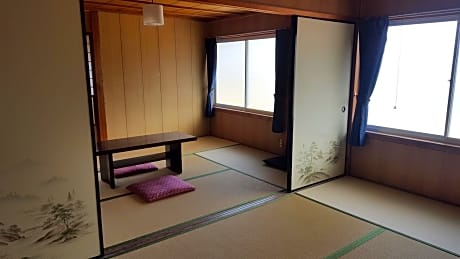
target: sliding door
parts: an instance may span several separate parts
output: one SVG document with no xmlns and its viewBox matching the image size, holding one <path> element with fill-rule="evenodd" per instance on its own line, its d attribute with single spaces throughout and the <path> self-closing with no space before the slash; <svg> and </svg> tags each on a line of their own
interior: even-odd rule
<svg viewBox="0 0 460 259">
<path fill-rule="evenodd" d="M 38 1 L 2 1 L 2 12 L 0 19 L 2 26 L 0 77 L 1 92 L 0 97 L 0 143 L 1 147 L 0 166 L 0 258 L 90 258 L 102 254 L 97 206 L 95 169 L 93 157 L 88 92 L 86 77 L 80 6 L 79 0 L 42 0 Z"/>
<path fill-rule="evenodd" d="M 298 18 L 295 57 L 293 105 L 292 154 L 290 177 L 290 189 L 293 190 L 340 175 L 344 173 L 349 95 L 354 33 L 354 25 L 345 23 L 305 18 Z"/>
</svg>

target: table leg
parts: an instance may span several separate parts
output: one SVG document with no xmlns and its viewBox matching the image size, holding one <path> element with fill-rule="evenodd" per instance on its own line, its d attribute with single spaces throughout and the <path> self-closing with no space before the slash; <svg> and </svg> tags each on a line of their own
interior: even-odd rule
<svg viewBox="0 0 460 259">
<path fill-rule="evenodd" d="M 113 159 L 112 154 L 106 154 L 104 155 L 100 155 L 99 158 L 100 163 L 101 179 L 105 182 L 109 184 L 112 189 L 116 188 L 115 187 L 114 169 L 113 166 Z"/>
<path fill-rule="evenodd" d="M 166 154 L 167 160 L 166 158 L 167 167 L 171 170 L 179 174 L 183 173 L 182 172 L 182 158 L 181 147 L 181 143 L 173 143 L 175 144 L 166 145 Z"/>
</svg>

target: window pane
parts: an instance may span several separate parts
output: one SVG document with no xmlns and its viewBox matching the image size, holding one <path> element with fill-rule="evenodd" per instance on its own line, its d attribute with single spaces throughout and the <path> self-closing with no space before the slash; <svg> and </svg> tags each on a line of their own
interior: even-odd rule
<svg viewBox="0 0 460 259">
<path fill-rule="evenodd" d="M 245 101 L 245 41 L 236 41 L 238 42 L 218 43 L 217 46 L 217 69 L 216 74 L 217 78 L 216 85 L 216 103 L 244 107 Z"/>
<path fill-rule="evenodd" d="M 454 96 L 452 106 L 451 121 L 449 133 L 449 137 L 456 138 L 460 139 L 460 64 L 457 64 L 456 79 L 456 84 L 454 90 Z M 460 61 L 459 59 L 458 62 Z"/>
<path fill-rule="evenodd" d="M 275 45 L 276 41 L 274 37 L 268 39 L 248 40 L 247 85 L 247 108 L 248 108 L 273 112 L 274 104 L 275 82 Z"/>
<path fill-rule="evenodd" d="M 441 135 L 445 135 L 444 132 L 449 90 L 456 30 L 456 22 L 448 22 L 430 23 L 389 27 L 386 47 L 377 83 L 369 104 L 369 113 L 368 124 L 411 131 Z"/>
</svg>

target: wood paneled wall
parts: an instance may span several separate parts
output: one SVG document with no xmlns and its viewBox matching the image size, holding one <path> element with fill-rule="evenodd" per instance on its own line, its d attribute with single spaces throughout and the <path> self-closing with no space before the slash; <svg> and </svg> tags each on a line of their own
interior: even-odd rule
<svg viewBox="0 0 460 259">
<path fill-rule="evenodd" d="M 372 16 L 393 15 L 416 14 L 416 13 L 433 12 L 441 11 L 445 10 L 460 9 L 460 1 L 456 0 L 435 0 L 437 1 L 429 0 L 361 0 L 361 12 L 360 16 Z"/>
<path fill-rule="evenodd" d="M 441 148 L 425 147 L 412 143 L 398 143 L 387 138 L 368 134 L 366 146 L 362 147 L 353 147 L 351 154 L 351 175 L 394 187 L 443 201 L 455 204 L 460 205 L 460 189 L 457 184 L 460 183 L 460 152 L 454 152 L 448 148 Z"/>
<path fill-rule="evenodd" d="M 209 134 L 209 120 L 204 117 L 204 110 L 207 88 L 205 84 L 205 54 L 204 50 L 205 24 L 200 22 L 189 19 L 172 17 L 165 17 L 165 25 L 157 27 L 143 26 L 141 16 L 134 15 L 99 12 L 98 17 L 98 30 L 100 61 L 101 74 L 98 81 L 102 84 L 108 139 L 118 138 L 179 130 L 194 135 L 201 136 Z"/>
<path fill-rule="evenodd" d="M 211 121 L 211 134 L 214 136 L 230 140 L 249 146 L 265 151 L 281 155 L 285 154 L 286 137 L 284 133 L 274 133 L 271 131 L 272 125 L 272 116 L 255 114 L 219 108 L 215 108 L 215 115 Z"/>
</svg>

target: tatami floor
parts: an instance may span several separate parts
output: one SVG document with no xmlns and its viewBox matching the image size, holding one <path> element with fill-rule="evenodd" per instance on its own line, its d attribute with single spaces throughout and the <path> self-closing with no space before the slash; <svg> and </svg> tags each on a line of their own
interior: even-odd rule
<svg viewBox="0 0 460 259">
<path fill-rule="evenodd" d="M 183 173 L 179 176 L 196 187 L 195 191 L 147 204 L 124 188 L 129 184 L 166 174 L 173 174 L 165 166 L 164 162 L 154 163 L 161 169 L 156 172 L 118 179 L 116 189 L 110 189 L 105 183 L 100 183 L 100 190 L 104 244 L 107 249 L 123 245 L 128 248 L 111 255 L 120 258 L 335 258 L 343 257 L 348 258 L 453 258 L 460 253 L 460 208 L 444 204 L 349 177 L 345 177 L 291 194 L 283 193 L 286 182 L 286 173 L 265 166 L 262 160 L 275 155 L 229 141 L 212 137 L 205 137 L 183 145 Z M 242 212 L 225 217 L 204 225 L 194 225 L 197 220 L 225 214 L 229 208 L 246 207 Z M 181 225 L 183 231 L 151 243 L 145 242 L 149 237 Z M 248 207 L 251 202 L 260 201 L 275 194 L 275 198 L 258 206 Z M 142 246 L 136 246 L 135 242 L 144 239 Z"/>
</svg>

